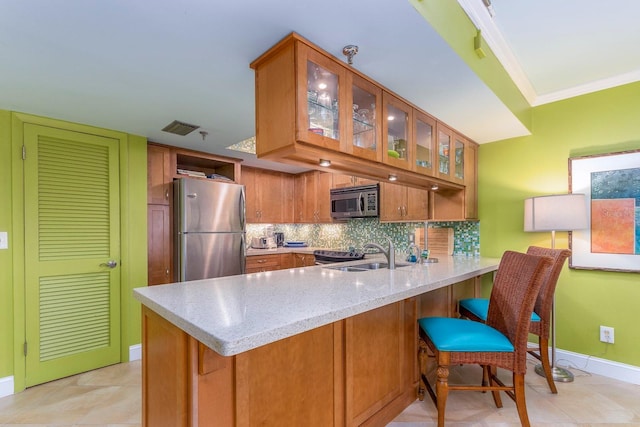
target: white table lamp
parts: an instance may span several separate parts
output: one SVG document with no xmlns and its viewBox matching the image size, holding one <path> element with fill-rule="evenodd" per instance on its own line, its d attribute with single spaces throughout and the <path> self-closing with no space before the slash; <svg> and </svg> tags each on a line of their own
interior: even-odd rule
<svg viewBox="0 0 640 427">
<path fill-rule="evenodd" d="M 551 231 L 552 238 L 551 247 L 555 250 L 555 231 L 570 231 L 588 228 L 585 194 L 564 194 L 558 195 L 541 196 L 525 199 L 524 212 L 524 232 L 536 232 Z M 555 295 L 551 315 L 551 329 L 552 339 L 551 346 L 552 350 L 551 367 L 553 379 L 558 382 L 571 382 L 574 378 L 572 373 L 565 369 L 556 366 L 556 351 L 555 310 Z M 544 371 L 541 364 L 535 367 L 535 372 L 544 377 Z"/>
</svg>

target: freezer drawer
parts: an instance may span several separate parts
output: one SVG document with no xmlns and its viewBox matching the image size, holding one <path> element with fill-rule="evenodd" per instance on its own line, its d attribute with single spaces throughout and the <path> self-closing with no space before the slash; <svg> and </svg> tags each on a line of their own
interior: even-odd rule
<svg viewBox="0 0 640 427">
<path fill-rule="evenodd" d="M 181 250 L 178 254 L 178 281 L 185 281 L 244 274 L 245 270 L 245 240 L 244 233 L 186 233 L 179 234 Z"/>
</svg>

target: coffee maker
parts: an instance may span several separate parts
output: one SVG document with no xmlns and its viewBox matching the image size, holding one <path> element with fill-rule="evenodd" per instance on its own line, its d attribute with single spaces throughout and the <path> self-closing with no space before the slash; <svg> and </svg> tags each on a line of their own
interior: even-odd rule
<svg viewBox="0 0 640 427">
<path fill-rule="evenodd" d="M 282 232 L 274 232 L 274 235 L 277 247 L 281 247 L 284 246 L 284 233 Z"/>
</svg>

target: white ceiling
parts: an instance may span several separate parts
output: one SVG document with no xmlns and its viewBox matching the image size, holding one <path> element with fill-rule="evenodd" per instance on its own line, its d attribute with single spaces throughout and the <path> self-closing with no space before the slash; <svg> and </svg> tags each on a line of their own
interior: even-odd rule
<svg viewBox="0 0 640 427">
<path fill-rule="evenodd" d="M 254 75 L 249 63 L 293 30 L 341 59 L 343 45 L 356 44 L 360 49 L 353 66 L 481 144 L 529 133 L 503 104 L 463 62 L 406 0 L 240 1 L 200 0 L 54 0 L 0 0 L 0 107 L 142 135 L 150 140 L 245 159 L 247 164 L 262 164 L 255 157 L 224 149 L 254 134 Z M 616 0 L 608 2 L 589 0 L 492 0 L 495 16 L 492 20 L 480 0 L 460 0 L 532 106 L 640 79 L 640 33 L 637 23 L 640 17 L 639 0 Z M 182 137 L 160 131 L 174 119 L 198 125 L 209 134 L 204 142 L 198 132 Z M 269 162 L 262 166 L 290 170 Z"/>
</svg>

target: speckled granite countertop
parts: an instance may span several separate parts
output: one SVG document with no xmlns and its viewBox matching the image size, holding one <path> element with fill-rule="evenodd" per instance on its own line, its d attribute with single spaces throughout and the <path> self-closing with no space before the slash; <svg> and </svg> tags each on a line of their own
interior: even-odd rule
<svg viewBox="0 0 640 427">
<path fill-rule="evenodd" d="M 401 267 L 394 270 L 383 269 L 360 272 L 345 272 L 317 266 L 274 271 L 139 288 L 134 289 L 134 296 L 141 303 L 223 356 L 235 355 L 309 330 L 483 274 L 497 269 L 499 258 L 439 257 L 439 263 Z M 359 264 L 361 260 L 339 265 Z"/>
</svg>

